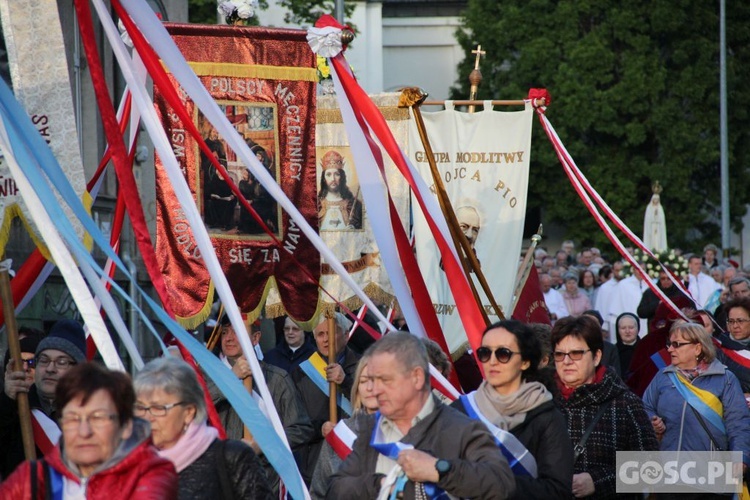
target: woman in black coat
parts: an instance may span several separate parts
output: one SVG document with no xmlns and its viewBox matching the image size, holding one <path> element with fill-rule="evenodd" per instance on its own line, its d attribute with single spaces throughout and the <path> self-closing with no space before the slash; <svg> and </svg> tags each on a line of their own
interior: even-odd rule
<svg viewBox="0 0 750 500">
<path fill-rule="evenodd" d="M 573 452 L 564 417 L 553 403 L 551 393 L 536 378 L 542 355 L 539 341 L 529 327 L 517 321 L 509 320 L 496 323 L 487 328 L 483 335 L 481 347 L 477 349 L 477 357 L 482 364 L 485 378 L 477 390 L 462 397 L 450 405 L 471 417 L 483 421 L 494 435 L 504 453 L 512 464 L 514 457 L 521 458 L 526 449 L 529 453 L 512 468 L 516 481 L 516 491 L 512 498 L 537 499 L 570 498 L 571 494 L 573 470 Z"/>
<path fill-rule="evenodd" d="M 226 498 L 267 500 L 274 498 L 262 465 L 251 447 L 244 442 L 235 440 L 219 440 L 216 429 L 206 424 L 207 415 L 202 389 L 192 368 L 183 361 L 172 357 L 151 360 L 137 376 L 134 381 L 137 398 L 133 413 L 150 422 L 153 442 L 161 457 L 169 459 L 174 465 L 179 477 L 178 500 L 213 500 Z"/>
</svg>

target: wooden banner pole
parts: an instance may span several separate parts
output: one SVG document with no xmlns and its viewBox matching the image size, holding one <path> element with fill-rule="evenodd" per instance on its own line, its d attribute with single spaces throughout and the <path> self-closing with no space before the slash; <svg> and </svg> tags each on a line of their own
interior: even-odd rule
<svg viewBox="0 0 750 500">
<path fill-rule="evenodd" d="M 11 260 L 5 260 L 0 265 L 0 296 L 2 303 L 9 348 L 11 355 L 13 370 L 23 370 L 20 344 L 16 322 L 13 299 L 8 272 Z M 36 452 L 32 428 L 30 407 L 27 393 L 19 391 L 16 395 L 24 452 L 26 460 L 36 460 Z"/>
<path fill-rule="evenodd" d="M 336 322 L 333 314 L 332 313 L 327 316 L 328 330 L 328 340 L 329 344 L 328 349 L 328 360 L 329 366 L 335 363 L 336 359 Z M 335 424 L 338 420 L 337 401 L 337 385 L 335 381 L 329 381 L 329 421 Z"/>
</svg>

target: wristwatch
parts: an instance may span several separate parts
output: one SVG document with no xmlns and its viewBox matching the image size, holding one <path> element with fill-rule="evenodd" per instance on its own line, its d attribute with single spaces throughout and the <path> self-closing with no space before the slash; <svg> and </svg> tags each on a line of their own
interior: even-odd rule
<svg viewBox="0 0 750 500">
<path fill-rule="evenodd" d="M 452 465 L 450 461 L 443 459 L 438 459 L 435 464 L 435 468 L 439 475 L 439 480 L 442 480 L 448 473 L 452 469 Z"/>
</svg>

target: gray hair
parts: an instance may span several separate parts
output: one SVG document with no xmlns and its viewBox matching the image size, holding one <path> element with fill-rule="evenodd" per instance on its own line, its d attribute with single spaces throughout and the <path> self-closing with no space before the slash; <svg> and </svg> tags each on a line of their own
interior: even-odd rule
<svg viewBox="0 0 750 500">
<path fill-rule="evenodd" d="M 747 278 L 743 276 L 739 276 L 730 280 L 728 284 L 729 291 L 731 292 L 733 286 L 738 284 L 745 283 L 750 289 L 750 279 Z"/>
<path fill-rule="evenodd" d="M 366 356 L 372 357 L 379 354 L 393 354 L 397 362 L 402 366 L 405 371 L 410 371 L 416 368 L 422 368 L 425 378 L 425 386 L 424 390 L 428 391 L 430 387 L 429 360 L 425 346 L 419 338 L 408 332 L 393 332 L 384 336 L 369 347 L 365 353 Z"/>
<path fill-rule="evenodd" d="M 670 336 L 675 333 L 680 333 L 686 341 L 696 343 L 701 345 L 701 359 L 707 363 L 711 363 L 716 357 L 716 350 L 713 343 L 711 334 L 707 332 L 704 326 L 697 323 L 680 320 L 673 323 L 670 329 Z"/>
<path fill-rule="evenodd" d="M 196 409 L 195 423 L 204 423 L 208 417 L 202 388 L 193 369 L 185 361 L 172 357 L 164 357 L 155 359 L 146 364 L 142 370 L 135 376 L 134 385 L 136 395 L 151 393 L 156 390 L 161 390 L 170 395 L 177 395 L 180 401 L 189 405 L 194 405 Z"/>
<path fill-rule="evenodd" d="M 338 329 L 347 334 L 352 327 L 354 323 L 343 314 L 338 312 L 334 313 L 334 319 L 336 323 Z M 328 318 L 323 314 L 316 326 L 316 327 L 325 322 Z"/>
</svg>

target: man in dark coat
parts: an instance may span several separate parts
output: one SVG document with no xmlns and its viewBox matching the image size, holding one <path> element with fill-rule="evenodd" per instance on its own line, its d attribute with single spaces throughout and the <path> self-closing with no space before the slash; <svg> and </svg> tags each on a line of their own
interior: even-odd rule
<svg viewBox="0 0 750 500">
<path fill-rule="evenodd" d="M 443 491 L 455 497 L 481 499 L 501 499 L 510 497 L 515 491 L 515 480 L 507 461 L 484 425 L 443 404 L 431 395 L 427 353 L 419 339 L 406 332 L 393 332 L 378 341 L 369 349 L 368 375 L 380 407 L 380 414 L 368 416 L 369 422 L 358 435 L 352 452 L 332 478 L 326 498 L 352 498 L 375 499 L 382 489 L 391 490 L 399 499 L 434 498 Z"/>
<path fill-rule="evenodd" d="M 259 361 L 260 367 L 273 401 L 272 402 L 278 413 L 291 449 L 295 454 L 307 444 L 313 435 L 313 429 L 301 399 L 288 373 L 278 368 Z M 251 435 L 246 435 L 244 425 L 235 411 L 226 398 L 210 379 L 206 378 L 210 394 L 229 439 L 243 440 L 251 446 L 259 457 L 274 493 L 278 493 L 279 485 L 279 478 L 268 460 Z M 264 411 L 265 404 L 258 394 L 256 384 L 249 364 L 242 353 L 234 329 L 225 315 L 222 326 L 219 358 L 241 379 L 251 378 L 253 390 L 253 397 L 261 401 L 261 410 Z M 259 325 L 251 325 L 251 341 L 254 346 L 259 343 L 261 336 Z"/>
<path fill-rule="evenodd" d="M 315 348 L 306 338 L 305 332 L 291 317 L 286 317 L 283 330 L 284 338 L 282 342 L 264 354 L 264 361 L 290 373 L 301 363 L 308 359 L 315 352 Z"/>
<path fill-rule="evenodd" d="M 329 399 L 328 392 L 329 382 L 335 382 L 337 386 L 337 394 L 339 398 L 338 419 L 350 416 L 351 409 L 346 409 L 353 384 L 359 356 L 346 345 L 347 333 L 353 324 L 342 313 L 335 313 L 336 359 L 329 363 L 329 326 L 327 318 L 323 318 L 313 331 L 317 349 L 313 355 L 292 372 L 292 377 L 301 396 L 312 423 L 314 434 L 313 438 L 301 452 L 302 474 L 305 481 L 309 486 L 323 441 L 323 425 L 329 421 Z"/>
</svg>

